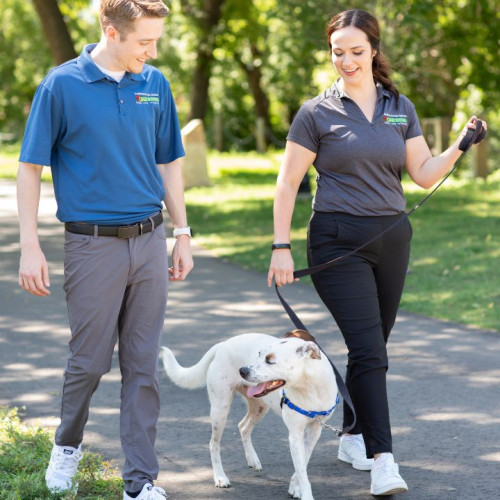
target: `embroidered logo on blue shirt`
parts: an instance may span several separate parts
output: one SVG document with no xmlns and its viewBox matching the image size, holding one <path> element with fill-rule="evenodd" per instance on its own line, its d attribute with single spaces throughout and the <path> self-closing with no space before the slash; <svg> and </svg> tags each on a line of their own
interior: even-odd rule
<svg viewBox="0 0 500 500">
<path fill-rule="evenodd" d="M 159 98 L 159 94 L 136 93 L 135 93 L 135 100 L 137 104 L 159 104 L 160 102 Z"/>
</svg>

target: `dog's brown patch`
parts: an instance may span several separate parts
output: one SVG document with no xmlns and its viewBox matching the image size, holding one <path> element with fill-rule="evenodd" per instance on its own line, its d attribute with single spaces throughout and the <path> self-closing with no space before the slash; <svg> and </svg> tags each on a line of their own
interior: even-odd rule
<svg viewBox="0 0 500 500">
<path fill-rule="evenodd" d="M 295 330 L 288 332 L 284 335 L 284 338 L 288 338 L 292 337 L 299 338 L 305 341 L 309 341 L 316 342 L 314 336 L 311 335 L 308 331 L 300 329 L 295 329 Z"/>
</svg>

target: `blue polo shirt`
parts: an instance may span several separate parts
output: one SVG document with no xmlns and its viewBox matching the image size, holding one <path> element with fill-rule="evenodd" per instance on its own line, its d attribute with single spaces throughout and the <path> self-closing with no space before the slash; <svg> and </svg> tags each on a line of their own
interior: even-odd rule
<svg viewBox="0 0 500 500">
<path fill-rule="evenodd" d="M 169 163 L 184 155 L 176 108 L 169 84 L 160 71 L 147 64 L 140 74 L 126 73 L 121 81 L 117 82 L 101 72 L 90 57 L 94 44 L 85 47 L 79 57 L 51 70 L 37 89 L 26 127 L 20 155 L 20 161 L 51 167 L 58 209 L 56 216 L 63 222 L 76 221 L 111 225 L 137 222 L 160 210 L 165 193 L 157 164 Z"/>
<path fill-rule="evenodd" d="M 409 99 L 401 94 L 397 100 L 395 95 L 377 84 L 377 102 L 373 117 L 370 122 L 356 103 L 335 83 L 331 88 L 303 104 L 293 121 L 287 139 L 297 143 L 315 153 L 314 167 L 317 171 L 317 188 L 312 209 L 322 212 L 340 212 L 362 216 L 394 215 L 404 211 L 406 203 L 401 183 L 402 171 L 406 163 L 406 140 L 422 134 L 415 108 Z"/>
</svg>

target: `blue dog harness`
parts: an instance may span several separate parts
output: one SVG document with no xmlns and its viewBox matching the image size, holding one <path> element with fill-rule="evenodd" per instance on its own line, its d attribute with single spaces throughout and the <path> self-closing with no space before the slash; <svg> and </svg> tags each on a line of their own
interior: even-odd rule
<svg viewBox="0 0 500 500">
<path fill-rule="evenodd" d="M 335 403 L 331 409 L 324 411 L 308 411 L 301 408 L 293 404 L 287 397 L 284 390 L 282 390 L 282 397 L 280 403 L 280 407 L 283 408 L 283 404 L 287 406 L 291 409 L 301 414 L 313 419 L 319 416 L 323 416 L 325 417 L 333 413 L 336 407 L 340 402 L 340 396 L 338 393 Z"/>
</svg>

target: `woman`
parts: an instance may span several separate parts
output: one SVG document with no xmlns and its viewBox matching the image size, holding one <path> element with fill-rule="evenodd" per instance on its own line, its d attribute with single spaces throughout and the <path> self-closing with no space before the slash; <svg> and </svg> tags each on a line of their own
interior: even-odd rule
<svg viewBox="0 0 500 500">
<path fill-rule="evenodd" d="M 380 51 L 380 34 L 377 20 L 364 10 L 351 9 L 333 16 L 328 25 L 327 34 L 332 60 L 339 77 L 329 90 L 303 104 L 291 126 L 277 183 L 274 211 L 274 243 L 267 284 L 285 285 L 293 281 L 294 265 L 290 248 L 290 227 L 298 186 L 312 163 L 317 171 L 317 188 L 308 233 L 308 265 L 317 265 L 346 254 L 382 232 L 389 226 L 401 220 L 394 228 L 360 251 L 312 277 L 316 290 L 338 324 L 348 348 L 346 382 L 357 413 L 357 423 L 351 434 L 342 436 L 337 457 L 360 470 L 371 470 L 371 494 L 386 495 L 408 491 L 407 485 L 400 475 L 392 454 L 392 442 L 386 386 L 387 356 L 386 344 L 396 317 L 408 265 L 412 230 L 404 214 L 405 200 L 400 180 L 404 166 L 414 183 L 428 189 L 450 170 L 460 155 L 458 146 L 467 128 L 475 128 L 476 117 L 471 118 L 462 134 L 452 146 L 438 156 L 433 157 L 423 137 L 413 104 L 399 93 L 389 77 L 389 64 Z M 344 404 L 344 425 L 349 425 L 353 419 L 350 410 Z"/>
</svg>

